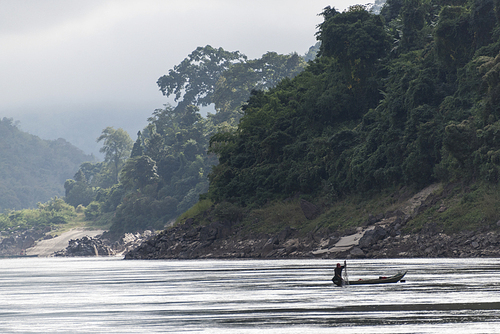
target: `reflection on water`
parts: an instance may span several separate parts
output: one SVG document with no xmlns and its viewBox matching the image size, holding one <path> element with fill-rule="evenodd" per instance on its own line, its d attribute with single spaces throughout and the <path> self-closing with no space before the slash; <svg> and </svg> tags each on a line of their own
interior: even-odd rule
<svg viewBox="0 0 500 334">
<path fill-rule="evenodd" d="M 221 260 L 183 261 L 125 261 L 117 258 L 75 259 L 48 258 L 44 259 L 0 259 L 2 270 L 0 277 L 0 333 L 199 333 L 330 333 L 334 331 L 345 333 L 500 333 L 500 259 L 429 259 L 349 260 L 347 268 L 350 279 L 369 278 L 392 275 L 402 270 L 408 270 L 405 283 L 349 286 L 344 288 L 334 287 L 331 281 L 335 261 L 321 260 Z"/>
</svg>

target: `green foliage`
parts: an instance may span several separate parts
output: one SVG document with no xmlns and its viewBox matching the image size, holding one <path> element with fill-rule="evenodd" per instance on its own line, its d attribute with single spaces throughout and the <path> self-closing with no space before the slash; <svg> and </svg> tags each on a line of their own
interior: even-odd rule
<svg viewBox="0 0 500 334">
<path fill-rule="evenodd" d="M 473 37 L 470 33 L 470 14 L 467 8 L 460 6 L 444 6 L 439 15 L 439 19 L 435 31 L 436 50 L 438 58 L 444 66 L 451 67 L 456 67 L 465 65 L 470 59 L 471 53 L 473 50 L 472 45 Z"/>
<path fill-rule="evenodd" d="M 253 92 L 243 109 L 244 114 L 236 130 L 217 133 L 210 139 L 210 152 L 218 155 L 219 163 L 210 173 L 209 197 L 216 203 L 225 201 L 252 206 L 301 193 L 313 196 L 327 196 L 338 199 L 350 193 L 375 191 L 400 186 L 422 187 L 436 181 L 464 180 L 471 181 L 479 179 L 495 183 L 499 182 L 500 170 L 499 161 L 500 149 L 496 140 L 500 117 L 499 57 L 491 53 L 499 48 L 492 37 L 500 27 L 491 14 L 498 4 L 490 1 L 443 1 L 396 0 L 387 2 L 382 11 L 386 20 L 367 11 L 364 6 L 354 6 L 342 13 L 328 6 L 323 12 L 324 22 L 319 25 L 318 38 L 321 42 L 320 54 L 303 72 L 267 91 Z M 389 35 L 396 42 L 389 53 Z M 480 30 L 485 38 L 476 36 Z M 484 22 L 478 13 L 484 13 Z"/>
<path fill-rule="evenodd" d="M 66 191 L 65 202 L 75 207 L 79 205 L 87 206 L 94 198 L 95 196 L 93 188 L 85 181 L 77 181 L 69 179 L 64 183 L 64 187 Z"/>
<path fill-rule="evenodd" d="M 406 228 L 408 231 L 417 232 L 430 223 L 434 223 L 446 233 L 456 233 L 462 231 L 471 231 L 480 230 L 486 228 L 496 228 L 496 223 L 500 215 L 500 210 L 498 204 L 500 200 L 500 194 L 498 186 L 492 187 L 490 184 L 479 182 L 469 187 L 464 187 L 463 184 L 457 184 L 451 194 L 426 210 L 410 221 Z M 448 208 L 444 212 L 438 211 L 441 206 Z"/>
<path fill-rule="evenodd" d="M 101 211 L 101 206 L 99 202 L 93 201 L 88 205 L 84 211 L 85 217 L 88 220 L 93 220 L 97 218 L 100 215 Z"/>
<path fill-rule="evenodd" d="M 297 229 L 307 229 L 308 221 L 304 216 L 300 206 L 300 201 L 297 199 L 288 200 L 282 201 L 275 201 L 249 211 L 244 217 L 243 225 L 246 229 L 263 233 L 277 233 L 288 227 L 291 227 Z"/>
<path fill-rule="evenodd" d="M 246 61 L 246 56 L 241 54 L 237 51 L 233 52 L 226 51 L 221 48 L 216 49 L 208 45 L 204 47 L 199 47 L 190 54 L 180 64 L 169 70 L 169 74 L 163 76 L 158 79 L 157 83 L 164 95 L 169 96 L 175 94 L 175 101 L 177 101 L 182 97 L 179 107 L 180 111 L 190 105 L 199 105 L 206 106 L 213 102 L 212 100 L 213 90 L 222 73 L 234 63 Z"/>
<path fill-rule="evenodd" d="M 284 78 L 290 78 L 295 76 L 304 70 L 306 63 L 296 53 L 289 55 L 280 55 L 275 52 L 267 52 L 261 58 L 238 63 L 231 66 L 221 74 L 216 86 L 211 100 L 215 105 L 218 118 L 240 108 L 243 102 L 247 101 L 252 90 L 267 90 L 275 86 Z M 219 123 L 226 119 L 218 119 Z"/>
<path fill-rule="evenodd" d="M 323 198 L 333 202 L 324 203 L 327 212 L 312 222 L 297 220 L 292 225 L 312 230 L 316 227 L 347 229 L 362 224 L 368 213 L 343 212 L 360 210 L 365 197 L 369 203 L 375 203 L 376 194 L 401 187 L 420 188 L 435 182 L 461 181 L 465 184 L 479 180 L 497 185 L 500 175 L 500 143 L 497 139 L 500 128 L 500 51 L 498 19 L 499 1 L 484 0 L 389 0 L 377 15 L 358 4 L 341 13 L 328 6 L 321 13 L 325 21 L 318 26 L 319 54 L 302 72 L 304 62 L 295 54 L 285 56 L 267 52 L 261 59 L 248 60 L 241 53 L 208 47 L 198 49 L 157 82 L 165 95 L 175 95 L 178 105 L 155 110 L 146 128 L 139 134 L 132 154 L 121 174 L 121 183 L 111 191 L 92 182 L 99 175 L 111 175 L 115 170 L 109 164 L 94 176 L 86 169 L 66 185 L 73 190 L 80 181 L 91 185 L 103 213 L 116 209 L 112 230 L 119 231 L 161 227 L 187 210 L 199 213 L 200 205 L 195 205 L 200 197 L 217 219 L 242 220 L 245 226 L 259 225 L 258 229 L 280 229 L 292 220 L 291 215 L 278 216 L 285 211 L 298 212 L 298 204 L 275 204 L 298 195 L 310 198 Z M 272 207 L 276 212 L 266 211 L 272 222 L 262 216 L 247 221 L 247 210 Z M 198 106 L 215 102 L 216 114 L 200 117 Z M 479 211 L 469 207 L 471 221 L 481 221 Z M 353 200 L 352 194 L 361 194 L 358 201 Z M 379 210 L 373 205 L 371 212 Z"/>
<path fill-rule="evenodd" d="M 124 162 L 130 155 L 132 147 L 132 141 L 127 132 L 120 128 L 116 130 L 112 127 L 108 127 L 103 130 L 101 135 L 97 138 L 97 142 L 103 141 L 103 146 L 100 150 L 100 152 L 105 154 L 105 161 L 113 172 L 114 178 L 114 183 L 118 183 L 118 176 Z"/>
<path fill-rule="evenodd" d="M 65 203 L 61 198 L 56 197 L 45 203 L 38 203 L 37 209 L 26 209 L 15 211 L 10 211 L 0 215 L 0 231 L 14 231 L 27 229 L 35 227 L 42 227 L 46 226 L 51 227 L 58 226 L 66 224 L 76 216 L 75 208 Z"/>
<path fill-rule="evenodd" d="M 130 157 L 124 164 L 119 175 L 119 187 L 104 187 L 102 183 L 94 183 L 87 181 L 94 191 L 94 199 L 101 204 L 101 213 L 116 210 L 116 214 L 112 219 L 111 233 L 120 233 L 150 228 L 160 229 L 198 202 L 201 194 L 206 193 L 209 185 L 207 175 L 218 160 L 212 152 L 207 152 L 209 137 L 218 131 L 229 135 L 235 131 L 237 123 L 241 115 L 241 106 L 254 88 L 268 90 L 285 77 L 292 76 L 303 70 L 305 63 L 297 54 L 279 55 L 273 52 L 268 52 L 259 59 L 247 61 L 245 56 L 237 52 L 229 52 L 207 46 L 198 48 L 181 63 L 158 80 L 158 84 L 163 93 L 168 96 L 174 94 L 177 100 L 181 100 L 176 107 L 165 104 L 164 108 L 155 110 L 148 120 L 149 124 L 143 131 L 139 132 Z M 200 114 L 198 106 L 216 103 L 216 113 L 203 118 Z M 92 178 L 102 176 L 104 171 L 117 170 L 108 164 Z M 68 188 L 78 190 L 74 184 L 79 182 L 75 180 L 68 182 Z M 272 151 L 272 142 L 268 148 Z"/>
<path fill-rule="evenodd" d="M 120 177 L 121 183 L 128 189 L 135 189 L 142 188 L 148 185 L 156 183 L 159 179 L 159 175 L 157 173 L 157 169 L 156 162 L 148 156 L 141 155 L 133 158 L 128 159 L 124 167 L 121 172 Z"/>
<path fill-rule="evenodd" d="M 371 14 L 366 10 L 364 6 L 357 5 L 350 7 L 348 11 L 331 15 L 330 13 L 324 14 L 325 20 L 319 27 L 318 38 L 321 42 L 320 55 L 328 57 L 330 56 L 338 59 L 342 66 L 348 70 L 353 74 L 358 71 L 358 68 L 366 69 L 366 67 L 373 65 L 377 60 L 384 57 L 389 47 L 388 37 L 384 29 L 383 21 L 380 16 Z"/>
<path fill-rule="evenodd" d="M 234 222 L 238 221 L 242 219 L 243 215 L 242 209 L 238 206 L 228 202 L 221 202 L 214 207 L 213 212 L 213 216 L 217 219 L 225 221 L 229 221 Z"/>
<path fill-rule="evenodd" d="M 212 201 L 208 199 L 202 199 L 199 201 L 193 206 L 180 215 L 176 220 L 176 224 L 180 224 L 179 223 L 184 221 L 189 218 L 195 217 L 199 217 L 204 215 L 210 210 L 213 205 Z"/>
</svg>

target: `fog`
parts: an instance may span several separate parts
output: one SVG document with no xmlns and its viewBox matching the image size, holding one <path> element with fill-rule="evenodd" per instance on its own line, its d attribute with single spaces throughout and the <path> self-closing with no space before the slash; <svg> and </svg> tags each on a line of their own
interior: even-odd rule
<svg viewBox="0 0 500 334">
<path fill-rule="evenodd" d="M 147 124 L 147 119 L 155 109 L 173 101 L 163 96 L 156 85 L 157 79 L 180 62 L 197 47 L 209 45 L 243 53 L 253 60 L 270 51 L 286 54 L 293 52 L 304 54 L 316 43 L 315 34 L 322 19 L 318 14 L 329 5 L 341 11 L 358 2 L 351 0 L 330 1 L 308 0 L 275 0 L 267 1 L 209 0 L 2 0 L 0 7 L 0 41 L 2 48 L 0 55 L 0 86 L 2 97 L 0 104 L 0 118 L 7 117 L 19 121 L 21 129 L 45 139 L 63 138 L 85 151 L 97 155 L 100 145 L 94 141 L 106 126 L 125 129 L 135 141 L 136 133 Z"/>
</svg>

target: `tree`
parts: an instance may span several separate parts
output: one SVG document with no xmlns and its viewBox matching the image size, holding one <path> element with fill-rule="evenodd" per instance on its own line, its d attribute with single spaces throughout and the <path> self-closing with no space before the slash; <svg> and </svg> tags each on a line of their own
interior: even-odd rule
<svg viewBox="0 0 500 334">
<path fill-rule="evenodd" d="M 291 78 L 303 71 L 306 66 L 306 62 L 299 56 L 295 53 L 288 55 L 280 55 L 275 52 L 267 52 L 261 58 L 235 64 L 221 74 L 220 78 L 216 85 L 212 100 L 218 113 L 227 113 L 239 109 L 243 103 L 247 101 L 252 90 L 267 90 L 275 86 L 285 78 Z"/>
<path fill-rule="evenodd" d="M 385 30 L 382 18 L 378 15 L 374 15 L 368 12 L 364 6 L 358 5 L 350 7 L 346 12 L 339 13 L 327 6 L 322 14 L 325 18 L 325 21 L 319 25 L 320 29 L 317 34 L 317 39 L 321 41 L 320 55 L 334 57 L 344 68 L 347 71 L 346 76 L 354 82 L 358 80 L 373 71 L 373 65 L 381 58 L 385 56 L 390 47 L 389 38 Z"/>
<path fill-rule="evenodd" d="M 100 152 L 105 154 L 105 162 L 112 166 L 115 183 L 118 183 L 118 177 L 120 169 L 126 159 L 129 158 L 133 143 L 127 132 L 120 128 L 116 130 L 112 127 L 108 127 L 103 130 L 101 135 L 97 138 L 97 142 L 103 141 L 103 146 L 100 150 Z"/>
<path fill-rule="evenodd" d="M 142 145 L 143 145 L 142 140 L 142 136 L 141 131 L 138 131 L 137 135 L 137 139 L 133 146 L 131 154 L 131 158 L 138 157 L 136 156 L 140 156 L 143 154 L 143 150 Z"/>
<path fill-rule="evenodd" d="M 306 63 L 302 57 L 295 53 L 288 55 L 281 55 L 274 52 L 268 52 L 258 59 L 248 60 L 246 56 L 237 51 L 229 52 L 221 48 L 216 49 L 208 45 L 204 47 L 199 47 L 178 65 L 171 69 L 168 74 L 159 78 L 157 84 L 165 96 L 175 95 L 175 101 L 182 99 L 175 108 L 175 112 L 187 112 L 190 105 L 199 106 L 206 106 L 214 102 L 216 111 L 215 115 L 210 114 L 209 120 L 216 126 L 226 121 L 231 125 L 236 125 L 240 117 L 241 106 L 249 98 L 251 90 L 266 90 L 277 85 L 283 78 L 292 77 L 304 70 Z"/>
<path fill-rule="evenodd" d="M 474 52 L 472 47 L 474 35 L 471 30 L 469 9 L 464 6 L 444 6 L 439 14 L 439 19 L 434 30 L 437 56 L 443 66 L 452 69 L 464 66 L 470 59 Z"/>
<path fill-rule="evenodd" d="M 124 167 L 121 172 L 121 176 L 120 181 L 123 184 L 129 189 L 141 188 L 158 181 L 159 177 L 157 173 L 157 169 L 156 162 L 149 157 L 144 155 L 129 159 L 128 159 Z"/>
<path fill-rule="evenodd" d="M 215 49 L 209 45 L 203 47 L 199 47 L 190 54 L 180 64 L 169 70 L 168 75 L 164 75 L 158 79 L 157 83 L 164 96 L 175 95 L 175 102 L 182 98 L 177 107 L 182 110 L 190 104 L 206 106 L 212 103 L 212 95 L 216 84 L 221 74 L 231 66 L 234 62 L 242 62 L 246 60 L 246 56 L 236 51 L 232 52 L 226 51 L 222 48 Z"/>
<path fill-rule="evenodd" d="M 77 181 L 69 179 L 64 183 L 64 187 L 66 192 L 64 200 L 66 203 L 76 207 L 79 205 L 87 206 L 94 198 L 95 196 L 93 189 L 84 181 Z"/>
</svg>

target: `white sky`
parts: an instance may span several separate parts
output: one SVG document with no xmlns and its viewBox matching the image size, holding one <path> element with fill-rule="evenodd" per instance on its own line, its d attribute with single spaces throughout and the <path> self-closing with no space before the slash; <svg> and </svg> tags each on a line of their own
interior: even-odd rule
<svg viewBox="0 0 500 334">
<path fill-rule="evenodd" d="M 340 11 L 361 1 L 351 0 L 88 0 L 0 0 L 0 118 L 7 117 L 20 121 L 20 128 L 45 139 L 64 138 L 87 152 L 96 154 L 101 144 L 96 144 L 95 139 L 106 126 L 123 127 L 135 141 L 137 131 L 142 130 L 153 110 L 170 101 L 160 93 L 156 84 L 157 79 L 180 62 L 197 47 L 209 44 L 230 51 L 239 51 L 254 60 L 269 50 L 284 54 L 295 52 L 303 55 L 315 42 L 316 27 L 323 19 L 318 15 L 328 4 Z"/>
</svg>

